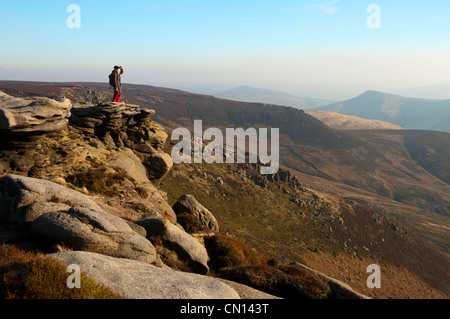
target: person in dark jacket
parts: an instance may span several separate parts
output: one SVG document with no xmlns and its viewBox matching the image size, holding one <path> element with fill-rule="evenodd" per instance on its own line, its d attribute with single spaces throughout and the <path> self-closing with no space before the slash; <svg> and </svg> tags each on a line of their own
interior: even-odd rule
<svg viewBox="0 0 450 319">
<path fill-rule="evenodd" d="M 113 102 L 120 102 L 122 92 L 121 77 L 121 76 L 124 72 L 122 67 L 120 66 L 115 66 L 113 71 L 112 72 L 111 76 L 113 77 L 113 83 L 110 83 L 113 85 L 114 89 L 114 93 Z"/>
</svg>

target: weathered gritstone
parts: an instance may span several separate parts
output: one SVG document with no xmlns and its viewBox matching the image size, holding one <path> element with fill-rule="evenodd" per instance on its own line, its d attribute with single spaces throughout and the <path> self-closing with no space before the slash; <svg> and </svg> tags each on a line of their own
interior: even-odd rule
<svg viewBox="0 0 450 319">
<path fill-rule="evenodd" d="M 51 255 L 66 264 L 77 264 L 84 273 L 97 282 L 103 284 L 122 296 L 122 297 L 132 299 L 240 299 L 239 294 L 232 288 L 228 285 L 212 277 L 160 268 L 148 264 L 133 260 L 118 258 L 114 258 L 98 254 L 87 252 L 65 252 Z"/>
<path fill-rule="evenodd" d="M 68 119 L 71 115 L 72 103 L 67 99 L 62 99 L 58 101 L 44 97 L 31 99 L 15 98 L 0 91 L 0 130 L 11 133 L 34 134 L 40 134 L 52 132 L 60 130 L 66 127 L 68 123 Z"/>
</svg>

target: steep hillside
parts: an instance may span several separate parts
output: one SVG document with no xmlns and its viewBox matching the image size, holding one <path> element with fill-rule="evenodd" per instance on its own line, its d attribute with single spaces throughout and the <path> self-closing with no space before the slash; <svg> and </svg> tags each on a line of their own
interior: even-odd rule
<svg viewBox="0 0 450 319">
<path fill-rule="evenodd" d="M 450 156 L 450 134 L 428 131 L 430 132 L 423 132 L 411 131 L 409 132 L 405 132 L 404 136 L 405 140 L 405 146 L 408 150 L 412 158 L 428 171 L 438 178 L 450 185 L 450 161 L 448 160 Z"/>
<path fill-rule="evenodd" d="M 441 131 L 450 132 L 450 125 L 447 120 L 450 116 L 450 100 L 436 100 L 411 98 L 385 93 L 374 91 L 367 91 L 359 96 L 349 100 L 315 108 L 314 110 L 332 112 L 355 116 L 367 119 L 386 121 L 408 129 L 427 130 Z"/>
<path fill-rule="evenodd" d="M 362 205 L 301 186 L 297 180 L 286 171 L 281 171 L 277 177 L 268 179 L 258 174 L 257 169 L 251 165 L 192 165 L 183 164 L 175 166 L 161 184 L 161 188 L 167 192 L 170 203 L 174 203 L 180 194 L 190 193 L 200 200 L 216 217 L 221 226 L 221 230 L 281 261 L 287 263 L 295 261 L 303 263 L 328 275 L 345 282 L 358 291 L 369 296 L 377 298 L 423 298 L 424 294 L 441 296 L 435 289 L 442 289 L 449 280 L 441 276 L 449 260 L 413 234 L 395 219 Z M 384 288 L 377 290 L 368 289 L 366 285 L 366 267 L 374 263 L 382 266 Z"/>
</svg>

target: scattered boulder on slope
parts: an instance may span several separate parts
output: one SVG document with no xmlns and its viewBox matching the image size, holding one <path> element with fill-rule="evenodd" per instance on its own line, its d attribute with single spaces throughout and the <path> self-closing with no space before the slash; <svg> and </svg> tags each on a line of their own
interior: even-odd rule
<svg viewBox="0 0 450 319">
<path fill-rule="evenodd" d="M 65 252 L 50 255 L 67 264 L 76 264 L 90 278 L 108 287 L 125 298 L 132 299 L 239 299 L 238 293 L 229 286 L 218 280 L 211 277 L 159 268 L 145 263 L 133 260 L 115 258 L 94 253 L 74 251 L 75 252 Z"/>
<path fill-rule="evenodd" d="M 173 166 L 173 161 L 170 155 L 163 152 L 159 152 L 154 154 L 149 154 L 145 159 L 143 163 L 148 168 L 149 172 L 149 178 L 153 180 L 159 180 L 165 177 L 170 170 Z"/>
<path fill-rule="evenodd" d="M 208 273 L 209 269 L 208 265 L 209 257 L 205 247 L 193 237 L 177 226 L 162 218 L 157 218 L 147 217 L 135 222 L 146 229 L 148 238 L 155 236 L 159 237 L 162 241 L 164 246 L 169 248 L 177 253 L 181 259 L 186 260 L 190 264 L 193 271 L 197 273 L 204 274 Z"/>
<path fill-rule="evenodd" d="M 123 148 L 116 151 L 114 155 L 108 162 L 112 167 L 118 167 L 126 172 L 128 176 L 132 178 L 135 186 L 140 186 L 140 185 L 149 183 L 148 174 L 146 169 L 139 158 L 131 149 L 127 148 Z"/>
<path fill-rule="evenodd" d="M 201 225 L 202 226 L 210 230 L 215 232 L 219 232 L 219 227 L 218 223 L 216 219 L 210 211 L 202 205 L 191 195 L 185 194 L 179 198 L 177 202 L 174 204 L 173 209 L 177 216 L 184 214 L 188 214 L 193 215 L 199 219 Z"/>
</svg>

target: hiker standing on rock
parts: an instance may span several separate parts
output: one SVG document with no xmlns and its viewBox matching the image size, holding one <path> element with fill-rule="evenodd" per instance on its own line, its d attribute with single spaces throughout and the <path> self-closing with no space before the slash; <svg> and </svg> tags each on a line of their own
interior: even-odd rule
<svg viewBox="0 0 450 319">
<path fill-rule="evenodd" d="M 121 77 L 121 76 L 124 72 L 122 66 L 115 66 L 113 71 L 112 72 L 109 76 L 109 81 L 110 85 L 114 88 L 114 93 L 113 102 L 120 102 L 122 92 Z"/>
</svg>

